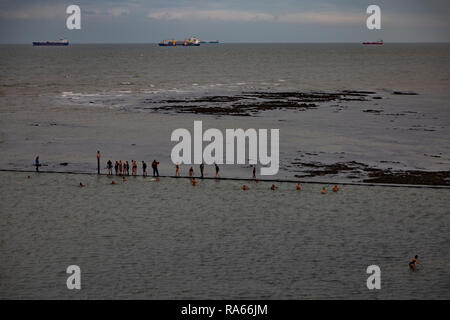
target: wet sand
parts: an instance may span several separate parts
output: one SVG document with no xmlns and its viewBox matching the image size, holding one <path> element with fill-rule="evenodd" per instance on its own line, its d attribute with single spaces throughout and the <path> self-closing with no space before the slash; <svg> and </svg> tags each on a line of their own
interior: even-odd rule
<svg viewBox="0 0 450 320">
<path fill-rule="evenodd" d="M 10 111 L 3 110 L 0 147 L 5 156 L 0 159 L 0 168 L 26 170 L 31 169 L 35 155 L 40 155 L 44 170 L 82 172 L 96 172 L 95 151 L 102 150 L 102 170 L 108 160 L 144 160 L 148 163 L 155 159 L 161 162 L 160 172 L 166 176 L 175 172 L 169 156 L 173 145 L 169 140 L 172 131 L 178 128 L 192 129 L 193 121 L 202 120 L 205 128 L 281 128 L 280 147 L 280 171 L 274 179 L 298 179 L 316 181 L 394 183 L 449 185 L 450 153 L 444 118 L 436 118 L 421 105 L 428 97 L 413 96 L 413 100 L 392 99 L 395 95 L 384 93 L 381 106 L 377 99 L 366 101 L 345 101 L 338 104 L 334 101 L 314 102 L 314 108 L 300 108 L 292 109 L 279 109 L 287 95 L 295 100 L 295 95 L 286 93 L 266 93 L 267 101 L 258 103 L 269 103 L 268 110 L 251 104 L 242 110 L 262 109 L 252 116 L 222 115 L 222 106 L 218 112 L 214 106 L 204 107 L 209 110 L 205 115 L 197 108 L 198 113 L 168 114 L 153 110 L 149 112 L 128 110 L 117 111 L 106 108 L 95 108 L 83 105 L 73 106 L 51 106 L 35 108 L 18 107 Z M 224 177 L 246 178 L 251 176 L 251 169 L 249 165 L 223 166 L 221 172 Z M 312 95 L 317 99 L 326 99 L 321 95 Z M 242 99 L 238 96 L 230 96 L 231 100 Z M 14 103 L 11 97 L 3 97 L 7 101 Z M 326 94 L 327 99 L 337 98 Z M 359 97 L 368 93 L 357 93 Z M 374 97 L 380 93 L 370 93 Z M 398 104 L 405 106 L 399 110 Z M 213 174 L 208 166 L 208 174 Z"/>
<path fill-rule="evenodd" d="M 244 44 L 201 48 L 191 52 L 194 64 L 185 65 L 186 54 L 179 50 L 161 51 L 157 46 L 145 45 L 116 46 L 112 45 L 72 46 L 66 50 L 39 50 L 25 46 L 3 46 L 0 54 L 7 63 L 1 67 L 7 77 L 0 79 L 0 169 L 31 169 L 35 155 L 40 155 L 45 169 L 56 171 L 96 172 L 95 152 L 101 149 L 105 166 L 107 160 L 144 160 L 148 163 L 155 159 L 161 162 L 160 172 L 168 176 L 175 172 L 169 156 L 174 144 L 170 140 L 171 131 L 180 128 L 192 129 L 193 121 L 202 120 L 205 128 L 225 129 L 230 128 L 280 128 L 280 170 L 275 179 L 306 179 L 316 181 L 355 182 L 381 178 L 385 181 L 446 184 L 450 165 L 450 113 L 448 93 L 448 45 L 387 45 L 374 50 L 355 45 L 248 45 Z M 247 165 L 224 166 L 220 169 L 223 177 L 250 178 L 252 169 Z M 377 171 L 383 173 L 383 177 L 371 176 Z M 353 161 L 362 165 L 352 169 Z M 186 72 L 176 72 L 182 65 Z M 45 69 L 35 67 L 45 65 Z"/>
</svg>

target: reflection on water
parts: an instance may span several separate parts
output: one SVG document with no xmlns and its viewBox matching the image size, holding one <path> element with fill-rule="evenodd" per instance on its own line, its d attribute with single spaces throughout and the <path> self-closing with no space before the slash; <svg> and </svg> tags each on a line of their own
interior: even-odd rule
<svg viewBox="0 0 450 320">
<path fill-rule="evenodd" d="M 29 180 L 26 173 L 2 173 L 0 218 L 0 298 L 211 298 L 266 298 L 271 299 L 354 298 L 450 298 L 450 263 L 448 190 L 345 186 L 337 193 L 333 193 L 328 185 L 326 196 L 320 193 L 321 185 L 304 185 L 301 191 L 295 191 L 295 184 L 284 183 L 274 192 L 268 183 L 250 183 L 247 191 L 241 191 L 241 182 L 202 180 L 195 188 L 185 179 L 163 179 L 159 182 L 140 178 L 130 178 L 124 184 L 119 178 L 113 186 L 110 178 L 84 175 L 49 174 L 33 174 Z M 80 265 L 82 274 L 82 289 L 78 292 L 66 290 L 66 267 L 73 264 Z M 366 289 L 366 266 L 376 264 L 381 267 L 382 289 L 376 292 Z M 417 273 L 408 272 L 408 262 L 417 253 L 425 266 Z M 80 182 L 87 184 L 85 188 L 76 187 Z"/>
</svg>

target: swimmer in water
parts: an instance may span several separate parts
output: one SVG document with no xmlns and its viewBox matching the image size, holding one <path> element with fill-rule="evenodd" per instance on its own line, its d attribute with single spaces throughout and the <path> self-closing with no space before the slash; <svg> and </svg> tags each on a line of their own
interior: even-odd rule
<svg viewBox="0 0 450 320">
<path fill-rule="evenodd" d="M 326 194 L 325 187 L 323 187 L 321 191 L 322 194 Z"/>
<path fill-rule="evenodd" d="M 31 179 L 31 176 L 27 176 L 27 179 Z"/>
<path fill-rule="evenodd" d="M 86 185 L 83 185 L 80 181 L 79 186 L 80 187 L 84 187 Z"/>
<path fill-rule="evenodd" d="M 277 187 L 273 184 L 272 183 L 271 190 L 275 190 Z"/>
<path fill-rule="evenodd" d="M 418 260 L 418 255 L 414 255 L 416 256 L 413 258 L 409 264 L 410 271 L 416 271 L 416 264 L 422 266 L 422 265 Z"/>
<path fill-rule="evenodd" d="M 299 182 L 296 186 L 296 190 L 301 190 L 301 186 Z"/>
<path fill-rule="evenodd" d="M 246 190 L 248 190 L 248 186 L 247 185 L 243 185 L 242 189 L 245 191 Z"/>
<path fill-rule="evenodd" d="M 180 176 L 179 170 L 179 166 L 178 162 L 175 166 L 176 170 L 175 176 L 178 177 Z"/>
<path fill-rule="evenodd" d="M 124 182 L 126 182 L 127 181 L 125 177 L 123 177 L 122 180 Z"/>
<path fill-rule="evenodd" d="M 114 180 L 113 182 L 112 180 L 111 185 L 115 185 L 116 184 Z"/>
<path fill-rule="evenodd" d="M 190 167 L 189 172 L 189 176 L 192 177 L 193 175 L 193 171 L 194 173 L 193 167 Z"/>
<path fill-rule="evenodd" d="M 192 186 L 194 186 L 199 182 L 194 178 L 192 178 L 191 181 Z"/>
<path fill-rule="evenodd" d="M 339 187 L 338 189 L 337 185 L 335 185 L 332 190 L 334 192 L 335 192 L 339 191 Z"/>
</svg>

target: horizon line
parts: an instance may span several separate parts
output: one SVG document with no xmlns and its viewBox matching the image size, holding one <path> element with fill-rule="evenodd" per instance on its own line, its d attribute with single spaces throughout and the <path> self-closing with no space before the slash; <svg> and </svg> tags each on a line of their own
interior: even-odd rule
<svg viewBox="0 0 450 320">
<path fill-rule="evenodd" d="M 369 40 L 354 41 L 350 42 L 346 41 L 339 41 L 331 42 L 323 41 L 307 42 L 309 41 L 301 42 L 260 42 L 254 41 L 250 42 L 242 41 L 232 42 L 234 41 L 226 42 L 220 42 L 220 39 L 218 44 L 361 44 Z M 160 42 L 70 42 L 69 40 L 69 44 L 82 45 L 108 44 L 157 44 Z M 450 41 L 397 41 L 387 42 L 383 40 L 383 44 L 446 44 L 450 43 Z M 29 42 L 0 42 L 0 45 L 26 45 L 30 44 L 38 40 L 33 40 Z M 205 43 L 205 45 L 217 45 L 217 44 L 213 44 Z M 38 41 L 43 41 L 42 39 Z"/>
</svg>

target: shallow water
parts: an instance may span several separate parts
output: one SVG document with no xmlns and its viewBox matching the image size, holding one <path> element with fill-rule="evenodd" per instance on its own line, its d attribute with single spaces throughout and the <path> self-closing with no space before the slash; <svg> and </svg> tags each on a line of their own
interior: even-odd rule
<svg viewBox="0 0 450 320">
<path fill-rule="evenodd" d="M 321 185 L 304 184 L 302 191 L 295 191 L 295 184 L 281 183 L 276 191 L 271 191 L 269 183 L 249 183 L 249 191 L 241 191 L 242 182 L 204 180 L 193 188 L 187 179 L 162 178 L 159 183 L 149 178 L 130 178 L 124 184 L 120 179 L 85 175 L 51 174 L 32 174 L 1 172 L 0 237 L 0 298 L 48 298 L 52 299 L 71 298 L 237 299 L 309 299 L 313 298 L 376 299 L 450 299 L 450 235 L 448 201 L 450 190 L 380 187 L 342 186 L 339 192 L 320 194 Z M 81 266 L 82 289 L 77 292 L 66 289 L 66 267 L 73 264 Z M 372 292 L 366 288 L 366 267 L 373 264 L 381 267 L 382 290 Z M 416 253 L 425 266 L 417 273 L 408 272 L 408 262 Z M 85 188 L 76 187 L 80 181 L 86 184 Z M 118 185 L 109 185 L 114 179 Z"/>
<path fill-rule="evenodd" d="M 71 45 L 65 48 L 51 47 L 34 47 L 30 45 L 0 45 L 0 132 L 0 169 L 30 169 L 36 154 L 51 170 L 96 172 L 96 150 L 102 150 L 104 165 L 107 160 L 160 160 L 163 174 L 171 174 L 175 171 L 169 155 L 174 144 L 170 140 L 171 132 L 178 128 L 192 129 L 194 120 L 202 120 L 205 128 L 253 128 L 280 128 L 280 170 L 276 178 L 291 178 L 302 170 L 291 165 L 299 157 L 304 162 L 330 163 L 356 161 L 381 169 L 416 170 L 450 170 L 450 110 L 448 90 L 450 83 L 450 44 L 390 44 L 374 47 L 357 44 L 231 44 L 209 45 L 192 48 L 166 48 L 155 45 Z M 213 116 L 198 114 L 160 114 L 148 109 L 161 99 L 181 99 L 211 95 L 238 95 L 245 91 L 302 91 L 370 90 L 383 99 L 319 104 L 318 108 L 304 111 L 279 111 L 263 112 L 254 117 Z M 248 166 L 235 165 L 222 167 L 223 176 L 240 177 L 252 176 Z M 314 177 L 332 181 L 353 180 L 348 174 L 341 176 Z M 395 90 L 418 92 L 413 96 L 391 94 Z M 363 112 L 369 109 L 380 111 L 376 113 Z M 59 166 L 67 161 L 68 167 Z"/>
</svg>

